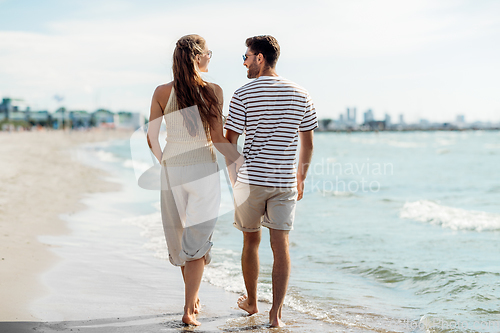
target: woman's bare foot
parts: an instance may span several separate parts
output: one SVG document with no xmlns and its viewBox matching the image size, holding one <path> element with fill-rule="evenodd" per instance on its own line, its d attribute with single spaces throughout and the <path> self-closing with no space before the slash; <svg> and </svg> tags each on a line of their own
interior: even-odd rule
<svg viewBox="0 0 500 333">
<path fill-rule="evenodd" d="M 194 312 L 195 314 L 199 314 L 201 310 L 201 307 L 200 300 L 198 297 L 197 300 L 195 304 Z"/>
<path fill-rule="evenodd" d="M 252 305 L 248 304 L 248 297 L 245 295 L 239 298 L 237 302 L 238 306 L 243 310 L 247 312 L 251 315 L 252 315 L 259 312 L 258 309 L 257 305 Z"/>
<path fill-rule="evenodd" d="M 200 322 L 196 320 L 196 317 L 194 313 L 192 314 L 184 313 L 183 317 L 182 318 L 182 322 L 188 325 L 200 326 L 201 324 Z"/>
</svg>

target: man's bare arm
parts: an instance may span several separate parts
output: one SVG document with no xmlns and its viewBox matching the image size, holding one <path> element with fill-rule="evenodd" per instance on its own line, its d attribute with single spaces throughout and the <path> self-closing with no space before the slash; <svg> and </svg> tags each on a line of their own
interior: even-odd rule
<svg viewBox="0 0 500 333">
<path fill-rule="evenodd" d="M 233 185 L 236 182 L 238 169 L 241 164 L 237 165 L 238 164 L 232 163 L 227 159 L 226 158 L 226 163 L 228 167 L 229 176 Z M 225 136 L 228 141 L 237 149 L 237 145 L 238 139 L 240 135 L 237 133 L 231 130 L 226 130 L 226 134 Z"/>
<path fill-rule="evenodd" d="M 301 200 L 303 196 L 304 188 L 304 182 L 306 178 L 308 169 L 312 158 L 313 150 L 313 141 L 314 131 L 310 130 L 312 131 L 299 132 L 299 140 L 300 144 L 299 157 L 299 161 L 297 171 L 297 183 L 298 195 L 297 200 Z"/>
</svg>

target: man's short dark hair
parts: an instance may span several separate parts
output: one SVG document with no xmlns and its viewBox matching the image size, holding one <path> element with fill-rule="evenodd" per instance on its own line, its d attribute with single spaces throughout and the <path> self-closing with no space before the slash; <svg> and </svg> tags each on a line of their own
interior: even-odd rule
<svg viewBox="0 0 500 333">
<path fill-rule="evenodd" d="M 251 37 L 246 40 L 246 45 L 253 53 L 257 54 L 261 53 L 266 61 L 267 65 L 273 68 L 275 67 L 279 57 L 280 53 L 280 47 L 277 40 L 273 36 L 267 35 L 262 35 L 260 36 Z"/>
</svg>

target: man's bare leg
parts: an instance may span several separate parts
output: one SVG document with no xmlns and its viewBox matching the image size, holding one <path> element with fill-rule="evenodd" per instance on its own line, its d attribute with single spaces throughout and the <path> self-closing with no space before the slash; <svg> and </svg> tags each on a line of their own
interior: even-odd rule
<svg viewBox="0 0 500 333">
<path fill-rule="evenodd" d="M 242 254 L 242 270 L 247 292 L 247 296 L 243 296 L 238 299 L 238 306 L 247 312 L 251 315 L 258 312 L 257 301 L 257 285 L 259 273 L 259 253 L 258 253 L 261 237 L 261 232 L 260 230 L 256 232 L 243 232 L 244 238 L 244 244 Z"/>
<path fill-rule="evenodd" d="M 272 248 L 274 260 L 272 274 L 273 303 L 269 313 L 270 323 L 271 327 L 281 327 L 285 325 L 281 320 L 281 312 L 287 289 L 291 266 L 289 251 L 289 231 L 277 230 L 270 229 L 270 234 L 271 248 Z"/>
<path fill-rule="evenodd" d="M 184 314 L 182 320 L 186 324 L 199 326 L 200 324 L 196 319 L 195 309 L 202 277 L 205 264 L 205 258 L 199 258 L 201 259 L 186 262 L 184 270 L 185 290 L 185 301 Z"/>
</svg>

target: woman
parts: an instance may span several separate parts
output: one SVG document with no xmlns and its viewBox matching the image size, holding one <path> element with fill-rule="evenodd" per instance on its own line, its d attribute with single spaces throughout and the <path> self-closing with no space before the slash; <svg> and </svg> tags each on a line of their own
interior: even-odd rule
<svg viewBox="0 0 500 333">
<path fill-rule="evenodd" d="M 148 132 L 148 143 L 154 155 L 162 165 L 161 209 L 163 226 L 169 252 L 169 259 L 173 265 L 180 266 L 185 284 L 185 303 L 182 321 L 190 325 L 200 325 L 196 318 L 199 308 L 198 293 L 205 264 L 210 262 L 211 239 L 217 218 L 220 201 L 220 184 L 214 146 L 225 156 L 229 163 L 237 160 L 242 162 L 242 157 L 223 135 L 222 111 L 223 99 L 222 89 L 218 85 L 204 81 L 199 73 L 207 71 L 212 53 L 208 48 L 204 39 L 197 35 L 187 35 L 177 41 L 173 57 L 173 81 L 157 87 L 152 99 Z M 166 121 L 167 135 L 165 148 L 163 152 L 158 141 L 159 131 L 162 119 Z"/>
</svg>

